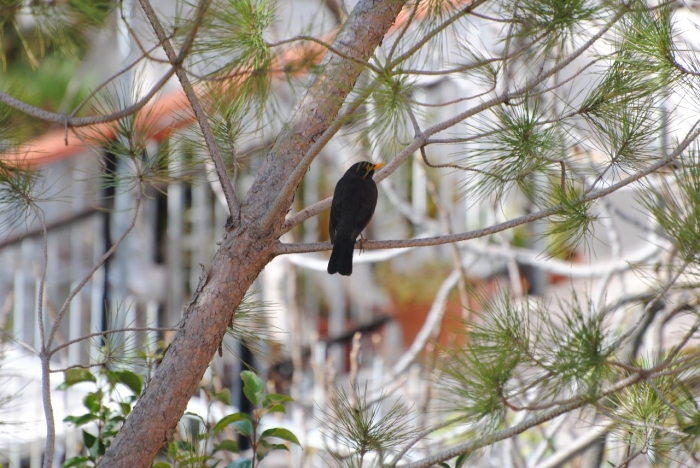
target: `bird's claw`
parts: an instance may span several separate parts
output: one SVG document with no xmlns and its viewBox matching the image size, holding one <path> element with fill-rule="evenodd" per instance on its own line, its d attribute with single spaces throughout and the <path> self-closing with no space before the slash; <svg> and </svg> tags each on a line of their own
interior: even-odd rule
<svg viewBox="0 0 700 468">
<path fill-rule="evenodd" d="M 359 245 L 359 253 L 361 254 L 363 251 L 363 245 L 365 241 L 365 239 L 361 232 L 360 234 Z"/>
</svg>

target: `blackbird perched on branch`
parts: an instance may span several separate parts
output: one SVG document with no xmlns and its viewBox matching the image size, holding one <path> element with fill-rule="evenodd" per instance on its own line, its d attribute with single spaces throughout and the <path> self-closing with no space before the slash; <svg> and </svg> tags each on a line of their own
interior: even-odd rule
<svg viewBox="0 0 700 468">
<path fill-rule="evenodd" d="M 336 185 L 331 210 L 329 227 L 330 237 L 333 247 L 327 270 L 330 275 L 336 273 L 347 276 L 352 275 L 352 262 L 354 246 L 357 238 L 370 221 L 376 206 L 378 194 L 376 185 L 372 177 L 375 171 L 383 166 L 382 162 L 376 164 L 366 161 L 362 161 L 350 167 Z"/>
</svg>

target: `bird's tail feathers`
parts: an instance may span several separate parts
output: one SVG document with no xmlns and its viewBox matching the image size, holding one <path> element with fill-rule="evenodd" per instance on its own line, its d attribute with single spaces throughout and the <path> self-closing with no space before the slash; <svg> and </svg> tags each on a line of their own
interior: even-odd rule
<svg viewBox="0 0 700 468">
<path fill-rule="evenodd" d="M 343 240 L 336 238 L 328 265 L 327 270 L 329 274 L 339 273 L 341 275 L 348 276 L 352 274 L 352 264 L 354 247 L 354 243 L 349 239 Z"/>
</svg>

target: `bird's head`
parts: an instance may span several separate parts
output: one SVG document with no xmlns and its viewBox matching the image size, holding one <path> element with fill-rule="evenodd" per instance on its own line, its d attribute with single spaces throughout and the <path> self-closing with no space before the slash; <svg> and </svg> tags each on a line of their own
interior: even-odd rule
<svg viewBox="0 0 700 468">
<path fill-rule="evenodd" d="M 367 161 L 363 161 L 356 164 L 355 171 L 360 174 L 362 178 L 372 177 L 375 171 L 379 169 L 385 165 L 382 163 L 372 163 Z"/>
</svg>

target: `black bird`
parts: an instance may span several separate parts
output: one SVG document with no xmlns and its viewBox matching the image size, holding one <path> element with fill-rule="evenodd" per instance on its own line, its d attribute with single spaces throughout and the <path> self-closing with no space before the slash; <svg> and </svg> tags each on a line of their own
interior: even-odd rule
<svg viewBox="0 0 700 468">
<path fill-rule="evenodd" d="M 329 229 L 330 237 L 333 247 L 327 270 L 330 275 L 336 273 L 347 276 L 352 275 L 352 262 L 353 252 L 356 240 L 371 219 L 377 203 L 378 193 L 373 177 L 375 171 L 383 166 L 382 162 L 375 164 L 366 161 L 362 161 L 351 166 L 338 182 L 335 188 L 330 215 Z"/>
</svg>

